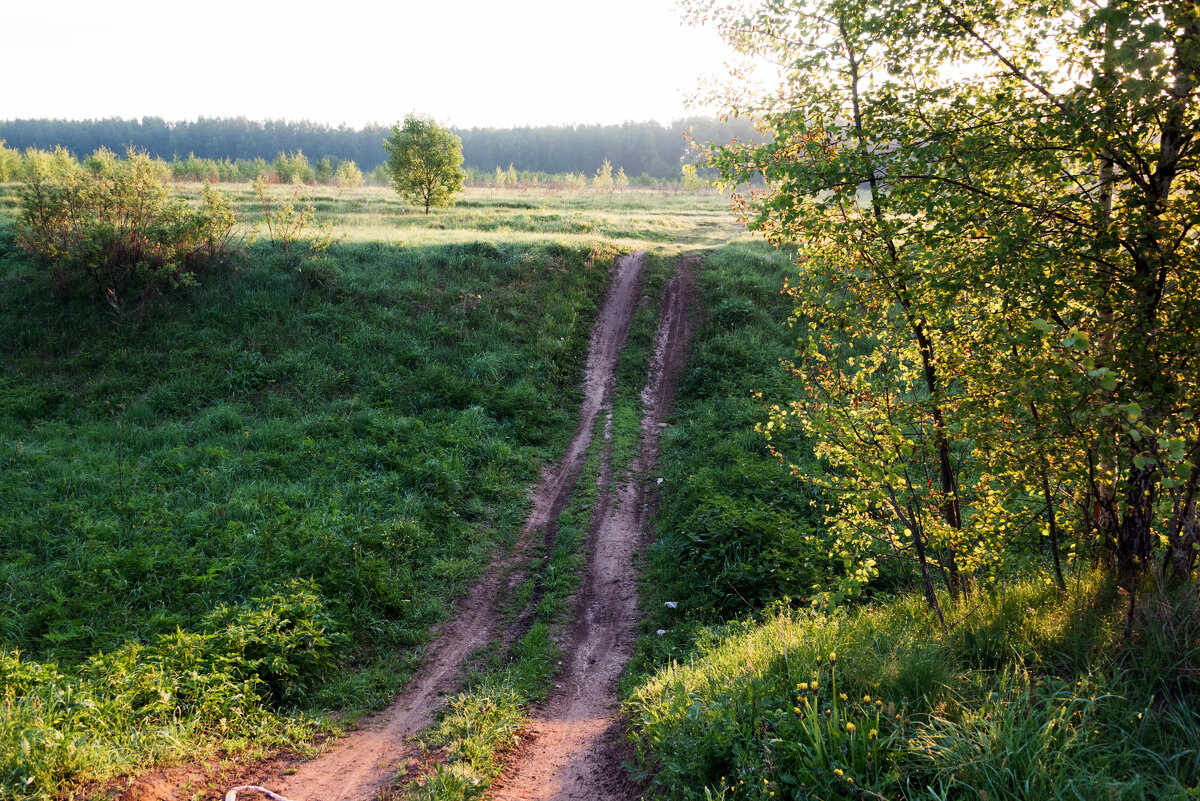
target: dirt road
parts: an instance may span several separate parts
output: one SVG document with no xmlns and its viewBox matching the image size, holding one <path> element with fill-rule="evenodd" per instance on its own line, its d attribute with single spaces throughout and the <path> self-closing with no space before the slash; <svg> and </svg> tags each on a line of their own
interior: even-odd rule
<svg viewBox="0 0 1200 801">
<path fill-rule="evenodd" d="M 657 458 L 660 433 L 694 329 L 695 285 L 690 262 L 684 261 L 665 290 L 650 372 L 642 394 L 643 410 L 639 450 L 628 477 L 614 489 L 608 455 L 602 461 L 601 491 L 588 544 L 589 560 L 584 585 L 574 604 L 574 623 L 567 638 L 564 673 L 546 705 L 535 715 L 519 758 L 489 797 L 501 801 L 529 801 L 533 799 L 593 799 L 597 801 L 627 801 L 637 796 L 638 788 L 631 783 L 620 765 L 626 756 L 616 684 L 629 658 L 638 629 L 635 554 L 646 542 L 651 472 Z"/>
<path fill-rule="evenodd" d="M 459 604 L 454 618 L 436 635 L 422 666 L 406 690 L 387 708 L 372 716 L 322 755 L 306 762 L 283 759 L 259 765 L 241 776 L 224 776 L 227 783 L 260 785 L 295 801 L 367 801 L 393 782 L 398 766 L 417 754 L 409 740 L 432 722 L 442 694 L 456 690 L 464 664 L 473 651 L 505 633 L 498 603 L 522 581 L 524 574 L 518 569 L 531 544 L 554 535 L 551 528 L 565 505 L 580 475 L 599 411 L 609 403 L 617 358 L 626 340 L 631 319 L 640 301 L 644 252 L 620 257 L 593 328 L 583 387 L 584 393 L 576 430 L 562 462 L 544 471 L 531 496 L 532 506 L 520 542 L 506 558 L 488 568 L 481 580 Z M 124 793 L 127 801 L 185 797 L 201 778 L 194 770 L 145 777 Z"/>
</svg>

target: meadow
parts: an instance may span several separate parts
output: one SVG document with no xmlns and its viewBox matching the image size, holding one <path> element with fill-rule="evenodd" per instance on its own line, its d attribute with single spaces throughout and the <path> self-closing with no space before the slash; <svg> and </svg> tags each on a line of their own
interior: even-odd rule
<svg viewBox="0 0 1200 801">
<path fill-rule="evenodd" d="M 182 757 L 308 743 L 385 701 L 409 675 L 428 631 L 496 549 L 512 543 L 526 511 L 525 488 L 569 438 L 592 317 L 614 255 L 647 246 L 673 252 L 737 235 L 718 196 L 637 191 L 596 193 L 471 189 L 450 209 L 424 217 L 381 188 L 299 190 L 336 239 L 315 271 L 277 253 L 262 230 L 233 266 L 136 310 L 55 293 L 48 279 L 13 244 L 17 186 L 0 187 L 0 286 L 4 356 L 0 372 L 0 648 L 0 784 L 6 797 L 51 797 L 72 786 Z M 250 233 L 261 226 L 262 207 L 247 186 L 230 191 Z"/>
<path fill-rule="evenodd" d="M 101 790 L 105 779 L 194 758 L 238 762 L 285 747 L 308 753 L 392 696 L 417 666 L 429 632 L 494 555 L 514 543 L 527 509 L 526 489 L 571 437 L 592 320 L 615 254 L 650 248 L 642 305 L 618 362 L 612 410 L 613 464 L 618 476 L 632 454 L 658 295 L 681 252 L 699 251 L 702 316 L 658 462 L 656 541 L 640 564 L 645 633 L 622 684 L 628 730 L 648 797 L 661 799 L 888 798 L 1186 798 L 1200 786 L 1200 723 L 1196 711 L 1200 632 L 1192 594 L 1142 597 L 1130 626 L 1124 591 L 1081 553 L 1067 560 L 1067 591 L 1058 590 L 1034 537 L 1011 569 L 956 607 L 939 587 L 950 625 L 939 626 L 920 595 L 914 566 L 901 560 L 858 601 L 831 608 L 811 602 L 848 565 L 821 513 L 838 502 L 821 480 L 834 471 L 799 430 L 775 436 L 801 473 L 771 454 L 761 431 L 773 404 L 796 396 L 795 380 L 780 365 L 796 353 L 793 298 L 779 289 L 796 268 L 796 251 L 752 239 L 732 223 L 720 195 L 640 190 L 607 193 L 469 187 L 456 206 L 424 216 L 383 188 L 272 187 L 275 204 L 298 192 L 333 239 L 318 259 L 281 255 L 250 186 L 224 186 L 244 223 L 241 257 L 201 281 L 136 308 L 60 293 L 14 243 L 17 187 L 0 185 L 0 290 L 4 355 L 0 376 L 0 797 L 40 799 Z M 472 798 L 498 775 L 533 702 L 545 697 L 561 654 L 555 637 L 578 581 L 598 466 L 595 446 L 550 550 L 535 549 L 532 571 L 502 615 L 536 604 L 529 629 L 508 651 L 494 643 L 476 655 L 466 683 L 422 741 L 441 763 L 396 792 L 423 798 Z M 196 200 L 199 186 L 175 187 Z"/>
</svg>

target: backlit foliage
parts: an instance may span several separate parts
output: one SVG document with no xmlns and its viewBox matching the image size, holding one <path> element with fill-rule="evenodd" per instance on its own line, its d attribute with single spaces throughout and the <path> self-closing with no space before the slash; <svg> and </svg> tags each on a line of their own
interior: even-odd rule
<svg viewBox="0 0 1200 801">
<path fill-rule="evenodd" d="M 1198 540 L 1195 507 L 1200 466 L 1196 333 L 1200 312 L 1197 223 L 1200 23 L 1193 6 L 1164 2 L 945 3 L 770 2 L 732 9 L 723 3 L 692 4 L 692 21 L 715 22 L 727 40 L 782 67 L 779 85 L 756 95 L 735 79 L 724 98 L 731 111 L 756 116 L 768 143 L 717 147 L 711 155 L 743 221 L 773 242 L 799 245 L 798 278 L 783 289 L 795 300 L 797 398 L 772 406 L 766 435 L 801 426 L 833 469 L 816 479 L 834 500 L 824 509 L 846 569 L 822 588 L 833 600 L 859 591 L 890 564 L 917 563 L 929 603 L 937 608 L 936 583 L 944 583 L 955 598 L 1047 547 L 1060 586 L 1062 554 L 1097 556 L 1131 579 L 1155 563 L 1180 580 L 1193 571 Z"/>
</svg>

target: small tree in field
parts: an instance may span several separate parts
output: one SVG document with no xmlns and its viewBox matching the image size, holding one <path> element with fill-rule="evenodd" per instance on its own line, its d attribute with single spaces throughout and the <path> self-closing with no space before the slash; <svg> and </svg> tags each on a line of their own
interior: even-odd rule
<svg viewBox="0 0 1200 801">
<path fill-rule="evenodd" d="M 361 170 L 353 160 L 342 161 L 338 166 L 336 173 L 336 177 L 337 185 L 341 188 L 356 188 L 362 186 L 364 182 L 364 177 Z"/>
<path fill-rule="evenodd" d="M 409 114 L 401 125 L 393 126 L 391 137 L 383 142 L 389 154 L 388 165 L 393 186 L 401 195 L 423 205 L 427 215 L 431 207 L 451 205 L 454 194 L 462 189 L 464 178 L 462 147 L 459 137 L 430 118 Z"/>
<path fill-rule="evenodd" d="M 613 181 L 612 166 L 609 160 L 605 159 L 602 164 L 593 177 L 592 182 L 593 188 L 598 191 L 610 191 L 613 187 Z"/>
<path fill-rule="evenodd" d="M 14 180 L 19 176 L 21 165 L 21 159 L 19 151 L 5 147 L 5 140 L 0 139 L 0 183 L 7 182 Z"/>
</svg>

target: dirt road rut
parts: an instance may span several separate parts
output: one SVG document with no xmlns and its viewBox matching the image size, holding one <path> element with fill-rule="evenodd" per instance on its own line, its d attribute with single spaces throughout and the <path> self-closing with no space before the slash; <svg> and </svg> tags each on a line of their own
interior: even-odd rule
<svg viewBox="0 0 1200 801">
<path fill-rule="evenodd" d="M 594 799 L 598 801 L 626 801 L 638 796 L 638 788 L 630 782 L 620 764 L 626 756 L 616 684 L 631 654 L 638 631 L 635 554 L 646 543 L 651 472 L 658 455 L 660 433 L 694 329 L 695 285 L 691 262 L 684 260 L 665 290 L 649 375 L 642 394 L 643 410 L 639 450 L 628 476 L 615 489 L 607 453 L 602 461 L 600 497 L 588 543 L 589 557 L 585 580 L 574 606 L 574 623 L 568 635 L 564 673 L 546 705 L 535 716 L 519 759 L 489 796 L 497 801 L 525 801 L 549 799 Z"/>
</svg>

